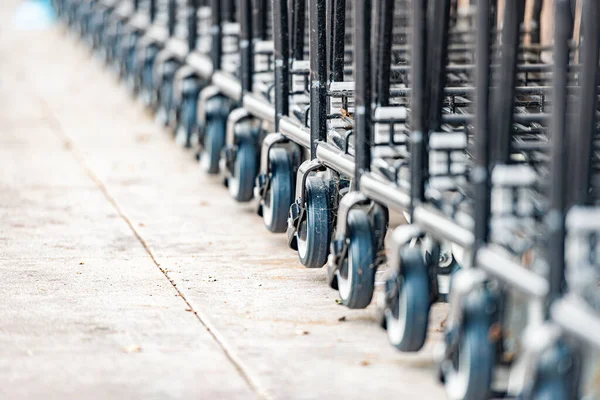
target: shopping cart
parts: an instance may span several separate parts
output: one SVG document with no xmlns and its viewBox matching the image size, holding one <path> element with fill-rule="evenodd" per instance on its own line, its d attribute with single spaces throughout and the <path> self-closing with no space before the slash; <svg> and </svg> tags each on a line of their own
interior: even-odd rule
<svg viewBox="0 0 600 400">
<path fill-rule="evenodd" d="M 154 62 L 154 87 L 156 87 L 157 105 L 156 120 L 160 125 L 172 127 L 174 132 L 176 132 L 176 123 L 177 115 L 174 96 L 175 96 L 174 87 L 175 76 L 178 70 L 183 66 L 188 55 L 193 48 L 190 48 L 188 40 L 190 32 L 188 32 L 188 15 L 189 9 L 184 1 L 172 0 L 168 0 L 168 15 L 167 26 L 168 38 L 162 50 L 158 53 Z"/>
<path fill-rule="evenodd" d="M 273 126 L 274 132 L 265 136 L 260 154 L 259 172 L 256 183 L 256 196 L 259 200 L 258 214 L 263 217 L 264 224 L 271 232 L 278 233 L 286 232 L 288 225 L 288 213 L 294 200 L 296 175 L 300 163 L 307 158 L 310 145 L 310 133 L 306 127 L 307 121 L 306 116 L 310 106 L 309 93 L 309 50 L 307 38 L 307 2 L 303 0 L 294 0 L 288 3 L 272 1 L 274 41 L 274 84 L 272 100 L 275 108 Z M 248 99 L 248 108 L 253 109 L 252 99 Z"/>
<path fill-rule="evenodd" d="M 542 299 L 543 320 L 529 323 L 526 330 L 522 373 L 517 377 L 523 398 L 588 399 L 600 397 L 600 385 L 598 379 L 600 371 L 600 300 L 598 288 L 600 280 L 600 265 L 597 258 L 598 206 L 597 174 L 598 170 L 598 58 L 600 50 L 600 31 L 596 22 L 600 16 L 600 7 L 596 1 L 582 1 L 581 21 L 576 20 L 567 1 L 556 1 L 555 42 L 551 155 L 551 185 L 548 192 L 548 210 L 545 222 L 547 237 L 546 246 L 540 262 L 545 268 L 548 289 Z M 580 40 L 580 49 L 571 47 L 571 43 Z M 578 24 L 582 30 L 577 34 Z"/>
<path fill-rule="evenodd" d="M 212 10 L 208 1 L 188 0 L 187 27 L 188 34 L 187 38 L 188 54 L 182 67 L 175 73 L 173 86 L 174 90 L 173 99 L 176 112 L 176 123 L 175 134 L 176 142 L 190 149 L 194 143 L 198 143 L 198 97 L 201 90 L 209 85 L 213 70 L 213 61 L 211 57 L 212 38 L 211 33 L 212 20 L 211 22 Z"/>
<path fill-rule="evenodd" d="M 211 32 L 212 36 L 211 53 L 213 68 L 210 85 L 201 90 L 199 97 L 198 112 L 198 128 L 200 149 L 198 155 L 202 169 L 209 174 L 217 174 L 220 170 L 221 155 L 225 145 L 226 135 L 227 118 L 230 112 L 241 100 L 242 91 L 239 74 L 240 56 L 239 52 L 240 26 L 236 11 L 239 5 L 239 1 L 229 0 L 223 1 L 211 0 L 212 18 Z"/>
<path fill-rule="evenodd" d="M 282 29 L 281 18 L 276 19 L 278 23 L 274 27 L 270 1 L 262 0 L 258 1 L 240 1 L 240 25 L 241 29 L 240 44 L 241 55 L 240 66 L 240 75 L 242 91 L 241 107 L 233 110 L 229 115 L 227 125 L 225 161 L 226 169 L 226 184 L 233 198 L 242 203 L 254 199 L 254 188 L 259 166 L 261 143 L 267 132 L 272 132 L 275 128 L 275 95 L 274 91 L 275 71 L 274 37 L 278 37 L 278 46 L 287 40 L 287 27 Z M 287 61 L 279 56 L 280 70 Z M 287 8 L 282 2 L 276 2 L 276 7 Z M 278 10 L 280 16 L 288 13 Z M 277 79 L 281 79 L 280 72 Z"/>
</svg>

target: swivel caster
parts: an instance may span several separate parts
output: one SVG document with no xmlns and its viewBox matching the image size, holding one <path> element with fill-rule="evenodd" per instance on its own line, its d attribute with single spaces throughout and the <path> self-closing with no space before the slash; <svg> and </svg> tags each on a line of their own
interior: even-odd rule
<svg viewBox="0 0 600 400">
<path fill-rule="evenodd" d="M 489 396 L 496 356 L 496 342 L 490 339 L 490 332 L 493 323 L 489 312 L 493 310 L 493 301 L 485 288 L 469 294 L 465 300 L 464 313 L 460 328 L 456 331 L 447 332 L 447 339 L 451 338 L 448 346 L 452 349 L 448 358 L 444 360 L 441 367 L 447 394 L 451 400 L 472 400 L 487 399 Z"/>
<path fill-rule="evenodd" d="M 347 223 L 348 231 L 345 256 L 336 272 L 336 278 L 339 294 L 343 304 L 349 308 L 354 309 L 366 308 L 372 300 L 375 283 L 376 264 L 375 259 L 377 251 L 373 234 L 371 220 L 365 210 L 358 208 L 349 210 Z"/>
<path fill-rule="evenodd" d="M 541 355 L 537 371 L 530 398 L 533 400 L 566 400 L 576 397 L 574 391 L 578 386 L 574 375 L 579 375 L 574 373 L 574 358 L 571 350 L 564 342 L 560 340 L 548 349 Z"/>
<path fill-rule="evenodd" d="M 308 268 L 320 268 L 324 266 L 327 261 L 332 230 L 332 215 L 330 201 L 330 193 L 328 181 L 319 176 L 309 176 L 306 181 L 305 206 L 305 216 L 300 220 L 296 236 L 297 249 L 301 263 Z"/>
<path fill-rule="evenodd" d="M 392 266 L 398 268 L 386 281 L 385 289 L 386 295 L 386 302 L 384 311 L 385 325 L 390 343 L 401 351 L 408 352 L 420 351 L 426 339 L 430 306 L 430 286 L 428 269 L 419 248 L 407 246 L 400 251 L 400 266 Z"/>
<path fill-rule="evenodd" d="M 180 109 L 180 114 L 177 123 L 177 128 L 175 132 L 175 142 L 187 148 L 191 148 L 194 141 L 193 138 L 197 131 L 197 103 L 196 98 L 190 98 L 184 95 Z"/>
<path fill-rule="evenodd" d="M 172 123 L 173 117 L 173 105 L 174 101 L 173 96 L 173 79 L 178 66 L 177 62 L 166 62 L 162 67 L 162 79 L 157 90 L 158 106 L 156 117 L 156 121 L 163 126 L 168 126 Z"/>
<path fill-rule="evenodd" d="M 287 224 L 288 214 L 290 206 L 293 202 L 294 190 L 294 176 L 289 152 L 283 148 L 274 147 L 269 152 L 270 173 L 269 179 L 262 204 L 262 215 L 265 226 L 272 232 L 277 233 L 284 233 L 287 228 Z"/>
<path fill-rule="evenodd" d="M 207 122 L 203 139 L 203 149 L 200 158 L 200 163 L 203 170 L 209 174 L 218 174 L 220 170 L 219 161 L 220 163 L 221 152 L 225 144 L 226 126 L 226 118 L 214 117 Z"/>
<path fill-rule="evenodd" d="M 258 168 L 257 142 L 251 138 L 245 138 L 238 143 L 234 152 L 231 169 L 231 176 L 228 177 L 227 184 L 231 196 L 238 202 L 247 202 L 253 199 L 254 185 Z"/>
</svg>

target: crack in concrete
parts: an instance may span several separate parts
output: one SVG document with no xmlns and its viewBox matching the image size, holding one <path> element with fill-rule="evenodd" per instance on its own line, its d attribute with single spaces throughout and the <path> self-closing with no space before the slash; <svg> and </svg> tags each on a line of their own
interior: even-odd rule
<svg viewBox="0 0 600 400">
<path fill-rule="evenodd" d="M 225 338 L 210 321 L 207 314 L 200 309 L 196 309 L 177 286 L 174 279 L 169 276 L 168 270 L 162 267 L 150 245 L 143 237 L 132 220 L 127 214 L 105 184 L 89 165 L 84 155 L 76 145 L 73 139 L 63 130 L 59 120 L 45 100 L 36 94 L 35 97 L 39 102 L 52 131 L 58 139 L 73 156 L 89 177 L 101 191 L 107 200 L 115 209 L 119 215 L 129 227 L 134 235 L 146 251 L 155 265 L 165 277 L 191 312 L 195 315 L 197 320 L 202 324 L 223 352 L 240 376 L 259 399 L 270 400 L 272 397 L 249 371 L 249 369 L 235 352 L 232 346 L 228 344 Z"/>
</svg>

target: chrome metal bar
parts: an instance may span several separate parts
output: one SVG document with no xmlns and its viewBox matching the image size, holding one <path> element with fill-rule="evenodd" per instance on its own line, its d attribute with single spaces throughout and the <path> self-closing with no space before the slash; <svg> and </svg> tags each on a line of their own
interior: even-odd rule
<svg viewBox="0 0 600 400">
<path fill-rule="evenodd" d="M 483 247 L 478 250 L 476 261 L 478 266 L 489 274 L 508 284 L 527 295 L 541 298 L 547 295 L 549 288 L 548 281 L 543 277 L 530 270 L 525 268 L 517 263 L 489 247 Z"/>
<path fill-rule="evenodd" d="M 212 77 L 212 82 L 215 86 L 219 88 L 220 92 L 230 98 L 237 101 L 241 100 L 242 91 L 241 90 L 241 85 L 239 81 L 228 73 L 219 70 L 215 71 Z"/>
<path fill-rule="evenodd" d="M 319 141 L 317 144 L 316 158 L 328 167 L 344 174 L 350 177 L 354 177 L 355 164 L 351 157 L 344 153 L 343 151 L 336 148 L 325 142 Z"/>
<path fill-rule="evenodd" d="M 183 40 L 178 38 L 170 38 L 166 44 L 165 48 L 171 52 L 174 55 L 181 60 L 185 59 L 188 53 L 187 43 Z"/>
<path fill-rule="evenodd" d="M 287 117 L 281 118 L 279 127 L 280 129 L 280 133 L 282 134 L 294 142 L 306 148 L 310 148 L 310 133 L 309 129 L 301 126 L 294 122 L 291 118 Z"/>
<path fill-rule="evenodd" d="M 263 120 L 265 120 L 274 125 L 275 119 L 275 110 L 274 105 L 267 102 L 262 99 L 254 93 L 246 93 L 243 98 L 243 107 L 247 109 L 251 114 Z"/>
<path fill-rule="evenodd" d="M 193 68 L 201 77 L 207 79 L 212 75 L 213 71 L 212 60 L 206 55 L 195 52 L 193 52 L 188 55 L 187 60 L 187 64 Z"/>
<path fill-rule="evenodd" d="M 169 37 L 167 28 L 162 26 L 157 25 L 153 25 L 153 26 L 149 28 L 145 36 L 154 41 L 164 43 L 168 38 Z"/>
<path fill-rule="evenodd" d="M 474 242 L 474 237 L 473 232 L 459 225 L 455 222 L 432 207 L 427 205 L 420 205 L 415 208 L 414 213 L 414 223 L 418 224 L 424 231 L 428 232 L 441 239 L 445 239 L 467 249 L 471 248 Z"/>
<path fill-rule="evenodd" d="M 398 188 L 391 186 L 390 183 L 386 183 L 377 178 L 371 173 L 364 173 L 361 178 L 360 185 L 360 191 L 373 200 L 379 203 L 383 204 L 396 211 L 402 212 L 407 210 L 410 206 L 410 194 L 405 192 Z"/>
<path fill-rule="evenodd" d="M 600 349 L 600 317 L 590 309 L 588 305 L 581 300 L 570 297 L 566 297 L 559 300 L 555 301 L 551 308 L 551 314 L 556 323 L 565 331 L 574 336 L 586 341 L 596 347 Z"/>
</svg>

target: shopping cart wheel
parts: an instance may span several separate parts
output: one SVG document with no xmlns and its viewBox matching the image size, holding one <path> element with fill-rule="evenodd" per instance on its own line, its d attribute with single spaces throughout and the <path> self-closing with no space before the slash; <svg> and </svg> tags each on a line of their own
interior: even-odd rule
<svg viewBox="0 0 600 400">
<path fill-rule="evenodd" d="M 149 107 L 153 106 L 154 102 L 154 86 L 153 67 L 155 58 L 158 51 L 158 47 L 151 45 L 146 49 L 146 53 L 144 57 L 142 70 L 141 77 L 141 98 L 142 102 L 145 106 Z"/>
<path fill-rule="evenodd" d="M 445 362 L 447 366 L 443 371 L 446 390 L 449 398 L 453 400 L 469 400 L 488 399 L 495 361 L 496 345 L 489 338 L 491 326 L 491 321 L 485 308 L 490 308 L 490 303 L 482 299 L 481 293 L 470 293 L 475 296 L 475 300 L 466 298 L 467 308 L 480 308 L 479 312 L 466 312 L 458 338 L 458 345 L 451 358 Z"/>
<path fill-rule="evenodd" d="M 173 99 L 173 90 L 172 79 L 176 66 L 168 62 L 164 67 L 165 68 L 164 77 L 159 89 L 158 90 L 158 96 L 159 104 L 158 111 L 155 118 L 158 123 L 163 126 L 168 126 L 171 122 Z"/>
<path fill-rule="evenodd" d="M 225 144 L 226 124 L 226 119 L 217 117 L 208 120 L 204 136 L 202 153 L 200 157 L 200 164 L 204 171 L 210 174 L 218 174 L 220 169 L 219 164 L 222 149 Z"/>
<path fill-rule="evenodd" d="M 570 398 L 567 388 L 567 383 L 559 379 L 554 379 L 554 380 L 545 382 L 541 384 L 535 389 L 533 394 L 531 398 L 534 400 L 566 400 Z"/>
<path fill-rule="evenodd" d="M 387 207 L 382 206 L 376 203 L 375 202 L 373 211 L 370 213 L 372 221 L 375 241 L 376 241 L 377 249 L 384 249 L 384 243 L 387 232 L 389 225 L 389 213 Z"/>
<path fill-rule="evenodd" d="M 415 247 L 407 247 L 402 250 L 400 258 L 400 273 L 393 274 L 386 282 L 386 306 L 384 312 L 388 337 L 390 343 L 400 350 L 406 352 L 413 352 L 421 349 L 426 340 L 430 306 L 430 289 L 428 269 L 419 248 Z"/>
<path fill-rule="evenodd" d="M 197 122 L 197 102 L 192 98 L 188 98 L 188 96 L 184 96 L 181 106 L 180 116 L 178 120 L 175 141 L 186 148 L 191 148 L 193 136 L 196 132 Z"/>
<path fill-rule="evenodd" d="M 269 151 L 270 173 L 270 183 L 262 207 L 262 212 L 264 224 L 271 232 L 278 233 L 284 233 L 287 228 L 287 223 L 289 208 L 293 201 L 293 175 L 290 157 L 286 149 L 274 147 Z"/>
<path fill-rule="evenodd" d="M 330 201 L 329 184 L 321 176 L 309 176 L 306 181 L 306 190 L 305 197 L 307 210 L 305 218 L 301 221 L 297 234 L 297 244 L 299 257 L 302 264 L 309 268 L 320 268 L 324 266 L 327 260 L 331 236 L 332 220 Z"/>
<path fill-rule="evenodd" d="M 370 219 L 366 212 L 362 209 L 355 208 L 349 211 L 347 224 L 348 228 L 349 247 L 346 258 L 336 273 L 339 294 L 343 304 L 352 309 L 357 309 L 366 308 L 371 302 L 374 290 L 375 276 L 376 269 L 374 265 L 375 253 L 376 255 L 375 243 Z"/>
<path fill-rule="evenodd" d="M 571 393 L 573 387 L 578 388 L 576 380 L 573 372 L 575 364 L 571 350 L 563 341 L 558 341 L 557 343 L 542 353 L 537 370 L 536 377 L 533 387 L 532 400 L 565 400 L 573 397 Z"/>
<path fill-rule="evenodd" d="M 227 184 L 231 195 L 237 202 L 247 202 L 252 200 L 254 192 L 254 186 L 258 168 L 257 145 L 255 141 L 251 140 L 241 140 L 238 144 L 231 176 L 228 177 Z"/>
</svg>

